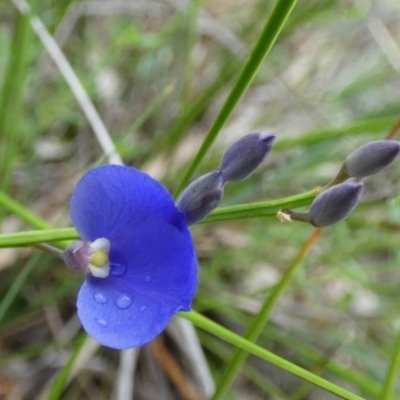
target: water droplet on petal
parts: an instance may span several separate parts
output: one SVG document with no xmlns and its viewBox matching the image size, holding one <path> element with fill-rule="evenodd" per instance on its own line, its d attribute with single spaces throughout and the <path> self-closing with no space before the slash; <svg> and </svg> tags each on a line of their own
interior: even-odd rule
<svg viewBox="0 0 400 400">
<path fill-rule="evenodd" d="M 141 306 L 139 310 L 140 312 L 144 312 L 147 308 L 147 306 Z"/>
<path fill-rule="evenodd" d="M 99 304 L 104 304 L 108 301 L 107 297 L 104 293 L 100 292 L 96 292 L 93 297 L 94 297 L 94 300 Z"/>
<path fill-rule="evenodd" d="M 102 327 L 106 327 L 108 326 L 108 322 L 104 319 L 100 318 L 96 320 L 97 324 Z"/>
<path fill-rule="evenodd" d="M 119 296 L 116 302 L 117 307 L 121 309 L 127 309 L 132 303 L 132 298 L 128 295 L 126 294 L 122 294 L 124 295 Z"/>
<path fill-rule="evenodd" d="M 111 275 L 114 276 L 121 276 L 125 274 L 126 272 L 126 266 L 124 265 L 116 264 L 112 264 L 111 267 Z"/>
<path fill-rule="evenodd" d="M 152 278 L 150 277 L 152 276 L 146 276 L 145 279 L 146 282 L 150 282 Z"/>
</svg>

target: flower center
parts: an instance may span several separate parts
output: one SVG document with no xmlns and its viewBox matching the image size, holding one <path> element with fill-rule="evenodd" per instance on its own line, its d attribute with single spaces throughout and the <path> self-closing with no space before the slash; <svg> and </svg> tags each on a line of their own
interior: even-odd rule
<svg viewBox="0 0 400 400">
<path fill-rule="evenodd" d="M 89 245 L 90 252 L 89 261 L 87 265 L 88 269 L 92 275 L 98 278 L 104 278 L 108 276 L 110 272 L 110 264 L 109 259 L 110 243 L 108 239 L 102 238 L 97 239 Z"/>
<path fill-rule="evenodd" d="M 63 258 L 68 268 L 74 271 L 77 271 L 89 273 L 98 278 L 104 278 L 108 276 L 110 272 L 110 263 L 109 259 L 110 245 L 110 240 L 103 238 L 99 238 L 92 242 L 75 241 L 64 251 Z"/>
</svg>

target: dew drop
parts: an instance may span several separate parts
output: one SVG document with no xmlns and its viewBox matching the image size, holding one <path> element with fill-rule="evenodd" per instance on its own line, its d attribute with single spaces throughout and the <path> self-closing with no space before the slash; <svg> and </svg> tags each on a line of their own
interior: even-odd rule
<svg viewBox="0 0 400 400">
<path fill-rule="evenodd" d="M 122 294 L 124 295 L 119 296 L 116 302 L 117 307 L 121 309 L 127 309 L 132 303 L 132 298 L 128 295 L 126 294 Z"/>
<path fill-rule="evenodd" d="M 99 304 L 104 304 L 108 301 L 107 297 L 104 293 L 100 292 L 96 292 L 93 296 L 95 301 Z"/>
<path fill-rule="evenodd" d="M 152 276 L 146 276 L 145 279 L 146 282 L 150 282 L 152 278 L 150 277 Z"/>
<path fill-rule="evenodd" d="M 140 312 L 144 312 L 147 308 L 147 306 L 141 306 L 139 310 Z"/>
<path fill-rule="evenodd" d="M 125 274 L 126 272 L 126 266 L 124 265 L 116 264 L 112 264 L 111 267 L 111 275 L 114 276 L 121 276 Z"/>
<path fill-rule="evenodd" d="M 108 326 L 108 322 L 104 319 L 100 318 L 96 320 L 97 324 L 102 327 L 106 327 Z"/>
</svg>

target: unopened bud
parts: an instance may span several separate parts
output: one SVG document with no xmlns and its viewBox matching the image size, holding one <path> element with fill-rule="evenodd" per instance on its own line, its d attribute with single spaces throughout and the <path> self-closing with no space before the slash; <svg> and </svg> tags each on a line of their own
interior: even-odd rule
<svg viewBox="0 0 400 400">
<path fill-rule="evenodd" d="M 78 272 L 87 272 L 87 265 L 89 262 L 90 253 L 89 242 L 78 241 L 74 241 L 66 248 L 63 254 L 63 259 L 68 269 Z"/>
<path fill-rule="evenodd" d="M 344 163 L 345 171 L 349 177 L 360 178 L 375 174 L 392 163 L 400 153 L 400 142 L 393 140 L 379 140 L 377 141 L 370 142 L 358 148 L 347 157 Z"/>
<path fill-rule="evenodd" d="M 363 183 L 350 181 L 333 186 L 320 194 L 314 200 L 311 206 L 308 214 L 310 223 L 318 227 L 328 226 L 339 222 L 348 217 L 360 201 L 364 188 Z"/>
<path fill-rule="evenodd" d="M 276 137 L 274 134 L 257 133 L 252 133 L 245 136 L 234 143 L 224 152 L 220 166 L 220 169 L 224 176 L 225 181 L 239 181 L 244 179 L 253 173 L 265 159 L 269 153 L 271 149 Z"/>
<path fill-rule="evenodd" d="M 224 179 L 221 171 L 214 171 L 202 176 L 190 184 L 184 191 L 178 199 L 176 203 L 177 208 L 183 213 L 185 214 L 188 225 L 195 224 L 203 219 L 218 206 L 223 196 L 223 189 Z"/>
</svg>

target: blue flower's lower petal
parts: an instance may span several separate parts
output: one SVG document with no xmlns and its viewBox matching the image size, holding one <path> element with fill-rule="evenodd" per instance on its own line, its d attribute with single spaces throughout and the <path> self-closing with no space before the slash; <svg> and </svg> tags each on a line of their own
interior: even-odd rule
<svg viewBox="0 0 400 400">
<path fill-rule="evenodd" d="M 106 278 L 95 278 L 89 275 L 86 279 L 78 295 L 78 314 L 86 331 L 103 345 L 118 349 L 122 349 L 140 346 L 150 341 L 164 329 L 173 315 L 180 310 L 189 310 L 197 285 L 197 262 L 191 237 L 182 214 L 175 207 L 172 199 L 161 185 L 146 175 L 127 167 L 102 167 L 88 173 L 78 184 L 71 203 L 74 208 L 73 219 L 79 233 L 88 241 L 103 237 L 110 239 L 110 254 L 111 274 Z M 93 210 L 85 205 L 90 199 L 90 192 L 100 194 L 101 198 L 95 200 Z M 99 220 L 91 224 L 90 218 L 96 218 Z M 114 181 L 104 180 L 107 176 Z"/>
</svg>

